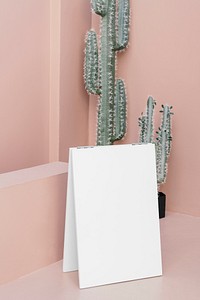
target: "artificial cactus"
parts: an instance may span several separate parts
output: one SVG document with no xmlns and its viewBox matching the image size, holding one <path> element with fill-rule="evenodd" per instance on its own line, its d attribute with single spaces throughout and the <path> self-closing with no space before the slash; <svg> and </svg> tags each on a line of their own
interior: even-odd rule
<svg viewBox="0 0 200 300">
<path fill-rule="evenodd" d="M 147 104 L 146 115 L 142 114 L 142 115 L 139 119 L 139 126 L 141 127 L 140 134 L 140 143 L 152 143 L 153 139 L 153 116 L 154 108 L 156 104 L 156 101 L 150 96 L 147 101 Z"/>
<path fill-rule="evenodd" d="M 154 142 L 153 131 L 153 117 L 154 109 L 156 102 L 152 97 L 149 97 L 147 103 L 146 115 L 142 114 L 143 115 L 139 118 L 140 134 L 140 143 L 155 143 L 156 151 L 157 178 L 158 186 L 165 182 L 167 173 L 167 161 L 170 153 L 172 140 L 171 133 L 171 116 L 173 113 L 171 112 L 172 106 L 162 105 L 162 110 L 160 111 L 162 114 L 162 120 L 161 125 L 158 130 L 156 139 Z"/>
<path fill-rule="evenodd" d="M 164 183 L 166 179 L 167 171 L 167 161 L 170 153 L 171 147 L 172 138 L 171 133 L 171 115 L 173 114 L 171 111 L 172 107 L 170 107 L 167 105 L 162 105 L 162 110 L 160 111 L 162 114 L 162 123 L 157 132 L 156 145 L 156 149 L 157 169 L 157 178 L 158 184 Z"/>
<path fill-rule="evenodd" d="M 99 95 L 98 112 L 97 137 L 97 145 L 108 145 L 113 144 L 113 142 L 122 138 L 126 132 L 126 96 L 124 83 L 121 79 L 115 80 L 116 52 L 126 48 L 128 44 L 129 32 L 129 23 L 130 5 L 129 0 L 91 0 L 92 8 L 95 13 L 101 16 L 101 25 L 100 52 L 98 49 L 96 31 L 91 30 L 87 33 L 85 54 L 84 77 L 87 93 Z"/>
</svg>

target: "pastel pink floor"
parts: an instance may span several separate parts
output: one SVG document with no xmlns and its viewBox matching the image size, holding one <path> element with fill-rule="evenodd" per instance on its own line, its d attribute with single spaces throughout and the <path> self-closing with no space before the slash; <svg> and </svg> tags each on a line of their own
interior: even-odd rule
<svg viewBox="0 0 200 300">
<path fill-rule="evenodd" d="M 160 219 L 161 227 L 162 257 L 163 257 L 163 276 L 159 277 L 117 284 L 110 285 L 94 288 L 80 290 L 78 286 L 78 272 L 66 273 L 62 273 L 62 263 L 61 261 L 10 283 L 0 286 L 0 299 L 3 300 L 200 300 L 200 218 L 174 213 L 168 213 L 165 219 Z"/>
</svg>

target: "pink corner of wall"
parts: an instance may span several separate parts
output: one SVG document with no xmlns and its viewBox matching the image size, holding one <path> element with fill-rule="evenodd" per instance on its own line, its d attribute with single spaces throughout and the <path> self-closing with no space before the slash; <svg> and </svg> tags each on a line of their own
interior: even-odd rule
<svg viewBox="0 0 200 300">
<path fill-rule="evenodd" d="M 60 160 L 65 161 L 68 159 L 68 148 L 75 146 L 88 144 L 88 124 L 89 102 L 89 98 L 84 88 L 83 72 L 84 56 L 84 47 L 85 35 L 91 24 L 90 1 L 75 0 L 71 2 L 62 1 L 61 20 L 61 45 L 60 62 L 61 66 L 60 73 L 60 140 L 59 144 L 60 152 Z M 76 15 L 76 22 L 74 22 L 74 18 Z"/>
</svg>

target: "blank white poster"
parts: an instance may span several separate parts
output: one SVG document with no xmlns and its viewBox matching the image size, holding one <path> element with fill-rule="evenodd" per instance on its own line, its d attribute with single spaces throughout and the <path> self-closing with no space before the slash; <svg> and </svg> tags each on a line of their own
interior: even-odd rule
<svg viewBox="0 0 200 300">
<path fill-rule="evenodd" d="M 162 271 L 158 206 L 156 173 L 155 150 L 153 143 L 144 145 L 129 145 L 103 146 L 83 148 L 70 148 L 70 154 L 65 235 L 64 256 L 63 271 L 79 270 L 79 282 L 80 288 L 84 288 L 162 275 Z"/>
</svg>

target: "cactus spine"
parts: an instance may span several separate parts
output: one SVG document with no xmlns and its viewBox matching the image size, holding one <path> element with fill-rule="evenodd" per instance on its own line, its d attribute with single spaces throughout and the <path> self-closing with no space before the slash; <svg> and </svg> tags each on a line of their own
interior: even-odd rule
<svg viewBox="0 0 200 300">
<path fill-rule="evenodd" d="M 157 178 L 158 186 L 166 181 L 167 169 L 167 161 L 170 153 L 172 140 L 171 133 L 171 116 L 173 113 L 171 112 L 172 106 L 170 107 L 167 105 L 162 105 L 162 110 L 160 111 L 162 114 L 162 120 L 161 125 L 156 133 L 157 135 L 155 142 L 153 139 L 153 117 L 154 109 L 156 102 L 152 97 L 149 97 L 147 103 L 147 107 L 145 116 L 144 114 L 139 118 L 140 134 L 140 143 L 155 143 L 156 151 Z"/>
<path fill-rule="evenodd" d="M 126 134 L 126 97 L 124 81 L 120 79 L 115 80 L 115 75 L 116 55 L 117 51 L 122 50 L 127 47 L 129 35 L 129 13 L 130 7 L 129 0 L 91 0 L 92 8 L 95 13 L 101 16 L 100 57 L 99 55 L 96 31 L 91 30 L 87 33 L 86 42 L 85 57 L 84 74 L 85 86 L 88 93 L 99 95 L 98 112 L 97 137 L 97 145 L 108 145 L 113 143 L 114 141 L 119 140 Z"/>
</svg>

